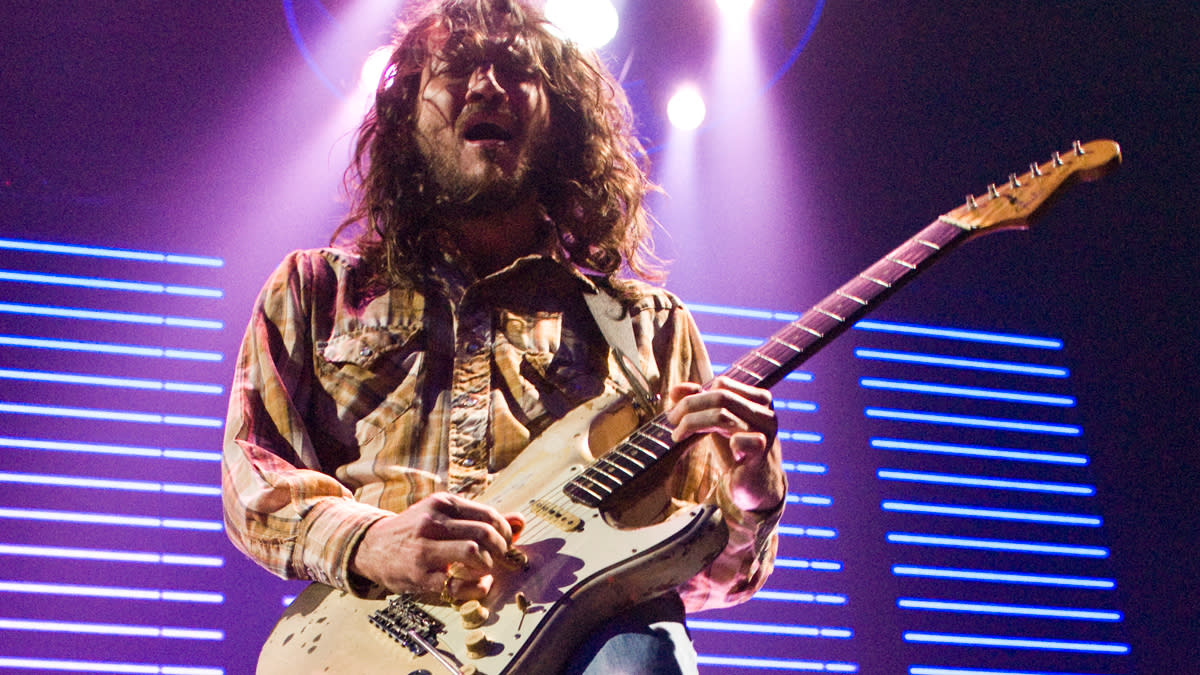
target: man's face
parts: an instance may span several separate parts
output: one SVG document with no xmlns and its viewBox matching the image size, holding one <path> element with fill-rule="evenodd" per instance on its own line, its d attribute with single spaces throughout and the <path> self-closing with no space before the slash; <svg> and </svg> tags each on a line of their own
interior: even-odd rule
<svg viewBox="0 0 1200 675">
<path fill-rule="evenodd" d="M 450 204 L 481 214 L 506 210 L 532 194 L 531 174 L 544 163 L 543 155 L 550 124 L 549 105 L 541 78 L 499 39 L 480 47 L 466 46 L 442 49 L 431 58 L 422 73 L 416 113 L 416 141 L 444 198 Z"/>
</svg>

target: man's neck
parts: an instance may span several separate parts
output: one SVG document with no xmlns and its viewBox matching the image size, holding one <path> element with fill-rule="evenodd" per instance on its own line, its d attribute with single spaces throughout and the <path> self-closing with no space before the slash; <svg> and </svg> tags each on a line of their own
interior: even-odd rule
<svg viewBox="0 0 1200 675">
<path fill-rule="evenodd" d="M 520 206 L 505 212 L 483 216 L 477 216 L 448 219 L 444 224 L 460 253 L 478 277 L 484 277 L 507 266 L 520 257 L 535 252 L 543 242 L 542 212 L 536 201 L 531 199 Z"/>
</svg>

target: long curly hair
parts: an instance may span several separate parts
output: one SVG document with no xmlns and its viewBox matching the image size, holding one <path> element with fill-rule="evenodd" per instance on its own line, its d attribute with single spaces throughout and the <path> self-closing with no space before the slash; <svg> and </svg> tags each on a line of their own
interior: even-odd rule
<svg viewBox="0 0 1200 675">
<path fill-rule="evenodd" d="M 617 276 L 624 269 L 645 280 L 656 281 L 663 277 L 649 240 L 653 222 L 643 202 L 646 195 L 658 188 L 649 180 L 644 149 L 633 132 L 632 112 L 623 91 L 597 56 L 558 36 L 539 9 L 522 0 L 435 0 L 412 4 L 401 18 L 393 41 L 394 49 L 376 92 L 375 103 L 359 128 L 353 161 L 346 172 L 345 186 L 351 201 L 349 213 L 333 235 L 335 240 L 346 231 L 356 231 L 355 245 L 371 266 L 378 281 L 391 285 L 408 283 L 419 270 L 419 241 L 434 214 L 436 195 L 424 159 L 415 142 L 416 112 L 422 71 L 428 60 L 447 44 L 483 44 L 490 38 L 501 37 L 525 58 L 544 85 L 550 105 L 551 132 L 545 161 L 551 165 L 538 170 L 537 197 L 573 264 L 605 275 L 619 289 L 622 285 Z"/>
</svg>

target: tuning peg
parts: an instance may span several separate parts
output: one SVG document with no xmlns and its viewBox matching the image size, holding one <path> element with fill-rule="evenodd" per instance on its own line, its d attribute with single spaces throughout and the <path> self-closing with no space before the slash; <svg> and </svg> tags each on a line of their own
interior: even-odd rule
<svg viewBox="0 0 1200 675">
<path fill-rule="evenodd" d="M 978 209 L 978 205 L 976 199 L 973 195 L 969 194 L 966 197 L 966 205 L 970 210 L 974 210 Z"/>
<path fill-rule="evenodd" d="M 1063 161 L 1060 153 L 1056 151 L 1053 155 L 1053 162 L 1055 167 L 1059 167 L 1063 166 L 1064 162 Z"/>
<path fill-rule="evenodd" d="M 997 186 L 993 183 L 988 186 L 988 194 L 990 198 L 994 199 L 999 197 Z"/>
<path fill-rule="evenodd" d="M 1010 187 L 1014 189 L 1021 187 L 1021 183 L 1019 182 L 1018 177 L 1016 173 L 1011 173 L 1009 177 L 1009 183 Z"/>
<path fill-rule="evenodd" d="M 1080 140 L 1076 140 L 1073 144 L 1073 148 L 1074 152 L 1077 156 L 1081 156 L 1085 154 L 1085 151 L 1082 144 Z"/>
<path fill-rule="evenodd" d="M 1039 177 L 1044 176 L 1040 168 L 1036 162 L 1030 164 L 1030 174 L 1034 177 Z"/>
</svg>

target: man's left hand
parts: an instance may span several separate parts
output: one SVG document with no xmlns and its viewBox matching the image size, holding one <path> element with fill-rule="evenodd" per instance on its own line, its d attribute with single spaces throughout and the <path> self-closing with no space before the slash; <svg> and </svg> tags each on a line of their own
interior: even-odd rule
<svg viewBox="0 0 1200 675">
<path fill-rule="evenodd" d="M 781 462 L 781 450 L 777 438 L 778 422 L 772 406 L 770 391 L 741 383 L 726 377 L 717 377 L 705 387 L 692 383 L 676 384 L 669 392 L 668 421 L 675 426 L 672 437 L 677 442 L 698 433 L 716 433 L 728 439 L 735 463 L 730 476 L 729 485 L 734 504 L 744 511 L 759 511 L 776 507 L 786 498 L 786 481 Z"/>
</svg>

